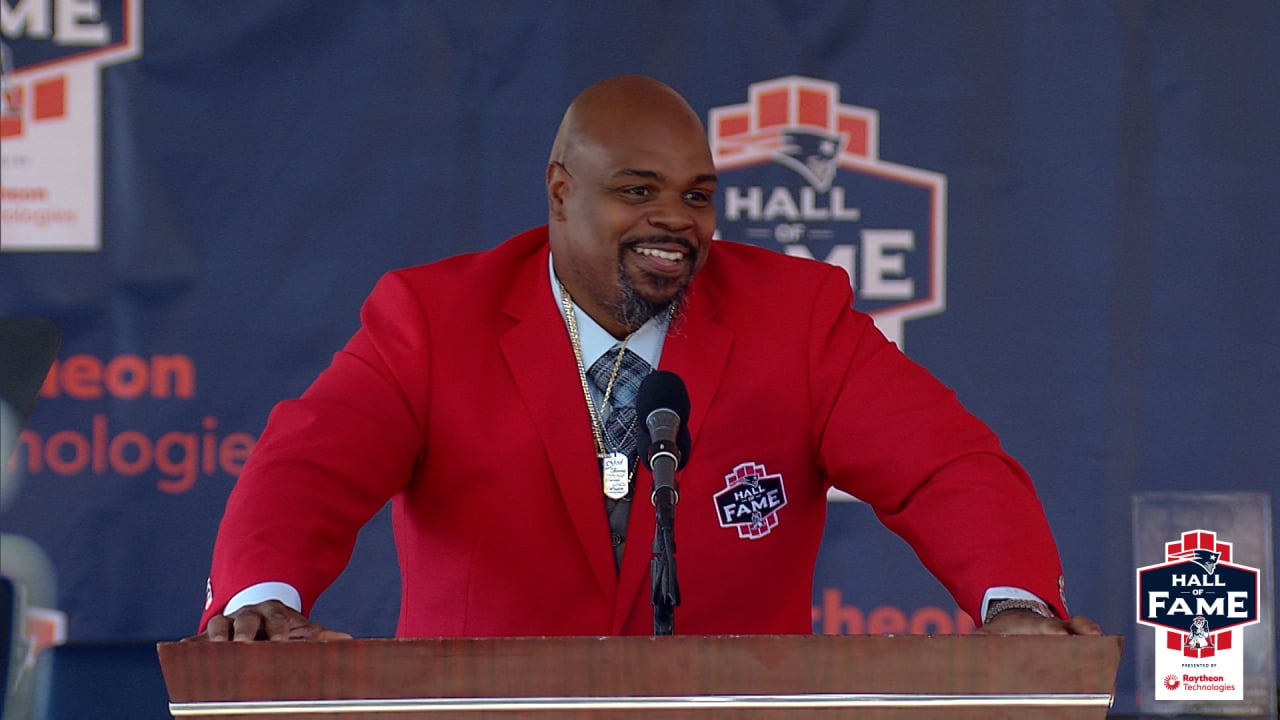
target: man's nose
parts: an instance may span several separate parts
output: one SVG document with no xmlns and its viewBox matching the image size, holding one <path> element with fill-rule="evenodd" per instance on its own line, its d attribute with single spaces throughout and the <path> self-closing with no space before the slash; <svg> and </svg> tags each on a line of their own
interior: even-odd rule
<svg viewBox="0 0 1280 720">
<path fill-rule="evenodd" d="M 646 218 L 651 226 L 675 233 L 686 231 L 693 227 L 695 223 L 694 215 L 690 208 L 679 198 L 660 201 L 652 206 Z"/>
</svg>

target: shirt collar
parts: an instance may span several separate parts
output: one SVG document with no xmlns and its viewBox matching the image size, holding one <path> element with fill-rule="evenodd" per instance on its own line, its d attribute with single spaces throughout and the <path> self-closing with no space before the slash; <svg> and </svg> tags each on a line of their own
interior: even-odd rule
<svg viewBox="0 0 1280 720">
<path fill-rule="evenodd" d="M 584 367 L 589 368 L 602 356 L 621 341 L 615 338 L 586 313 L 574 301 L 573 306 L 580 339 L 580 346 Z M 658 367 L 669 323 L 668 316 L 664 313 L 645 322 L 631 337 L 626 348 L 636 353 L 654 368 Z M 555 273 L 553 262 L 549 258 L 549 273 L 553 296 L 557 308 L 562 308 L 561 285 Z"/>
</svg>

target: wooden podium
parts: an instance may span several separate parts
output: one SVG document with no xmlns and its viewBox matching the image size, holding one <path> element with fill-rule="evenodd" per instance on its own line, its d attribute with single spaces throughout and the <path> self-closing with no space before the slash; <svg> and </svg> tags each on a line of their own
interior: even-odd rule
<svg viewBox="0 0 1280 720">
<path fill-rule="evenodd" d="M 724 636 L 387 639 L 322 642 L 231 643 L 187 642 L 157 645 L 174 718 L 264 718 L 289 719 L 376 718 L 380 720 L 585 720 L 589 718 L 724 720 L 857 718 L 861 720 L 1034 718 L 1038 720 L 1104 718 L 1113 695 L 1122 639 L 1118 636 Z"/>
</svg>

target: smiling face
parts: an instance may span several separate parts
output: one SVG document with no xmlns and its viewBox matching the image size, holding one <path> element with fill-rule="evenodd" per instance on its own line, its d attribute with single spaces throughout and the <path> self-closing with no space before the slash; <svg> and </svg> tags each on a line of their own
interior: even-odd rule
<svg viewBox="0 0 1280 720">
<path fill-rule="evenodd" d="M 626 77 L 604 81 L 588 89 L 572 104 L 558 133 L 547 172 L 550 237 L 556 273 L 580 308 L 618 338 L 625 335 L 679 300 L 698 269 L 706 262 L 716 219 L 712 200 L 716 185 L 714 168 L 701 121 L 683 99 L 666 86 L 646 78 Z"/>
</svg>

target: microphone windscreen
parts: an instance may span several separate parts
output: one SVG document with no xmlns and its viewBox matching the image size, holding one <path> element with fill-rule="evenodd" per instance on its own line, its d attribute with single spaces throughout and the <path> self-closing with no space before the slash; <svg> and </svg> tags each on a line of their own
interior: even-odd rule
<svg viewBox="0 0 1280 720">
<path fill-rule="evenodd" d="M 647 375 L 640 385 L 636 398 L 637 415 L 642 424 L 652 411 L 661 408 L 671 409 L 679 415 L 682 425 L 687 422 L 690 407 L 690 403 L 686 387 L 679 376 L 669 371 L 657 370 Z"/>
<path fill-rule="evenodd" d="M 687 461 L 691 445 L 691 438 L 688 428 L 690 402 L 686 386 L 679 376 L 670 371 L 656 370 L 644 378 L 638 391 L 636 402 L 638 429 L 637 447 L 647 464 L 647 449 L 652 441 L 647 421 L 648 416 L 656 409 L 665 408 L 674 411 L 680 419 L 676 442 L 680 455 L 679 467 L 683 467 Z"/>
</svg>

